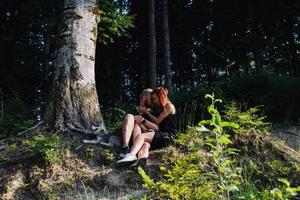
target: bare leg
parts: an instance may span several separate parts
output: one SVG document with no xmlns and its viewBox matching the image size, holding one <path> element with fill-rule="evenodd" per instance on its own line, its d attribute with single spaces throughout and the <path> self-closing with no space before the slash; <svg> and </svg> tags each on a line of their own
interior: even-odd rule
<svg viewBox="0 0 300 200">
<path fill-rule="evenodd" d="M 149 144 L 151 143 L 145 142 L 144 143 L 142 147 L 138 153 L 137 157 L 139 158 L 146 157 L 146 159 L 149 155 L 149 150 L 151 145 Z"/>
<path fill-rule="evenodd" d="M 136 137 L 142 133 L 142 131 L 140 125 L 136 124 L 135 123 L 133 131 L 132 136 L 133 141 L 135 141 Z"/>
<path fill-rule="evenodd" d="M 137 155 L 138 152 L 142 147 L 145 141 L 146 142 L 150 142 L 150 144 L 152 140 L 153 140 L 155 132 L 146 132 L 148 133 L 144 133 L 137 136 L 133 143 L 133 146 L 132 146 L 130 154 L 134 156 Z"/>
<path fill-rule="evenodd" d="M 123 124 L 122 130 L 123 146 L 124 148 L 124 146 L 128 146 L 129 144 L 130 139 L 133 132 L 134 126 L 134 116 L 131 114 L 127 114 L 125 117 Z"/>
</svg>

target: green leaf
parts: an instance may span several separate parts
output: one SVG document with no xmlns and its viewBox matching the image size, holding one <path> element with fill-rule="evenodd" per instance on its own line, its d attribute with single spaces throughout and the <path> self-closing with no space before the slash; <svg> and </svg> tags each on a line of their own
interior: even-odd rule
<svg viewBox="0 0 300 200">
<path fill-rule="evenodd" d="M 206 125 L 211 123 L 211 120 L 203 120 L 199 122 L 198 125 L 199 126 Z"/>
<path fill-rule="evenodd" d="M 279 178 L 278 180 L 283 183 L 288 187 L 290 187 L 290 183 L 287 179 L 283 178 Z"/>
<path fill-rule="evenodd" d="M 232 142 L 229 138 L 229 136 L 230 135 L 226 134 L 224 135 L 223 135 L 218 138 L 218 142 L 219 144 L 223 144 L 227 145 L 228 144 L 232 144 Z"/>
<path fill-rule="evenodd" d="M 214 119 L 214 121 L 215 125 L 220 126 L 221 124 L 221 116 L 217 114 L 217 115 L 214 116 L 215 121 Z"/>
<path fill-rule="evenodd" d="M 213 99 L 213 96 L 209 94 L 206 94 L 205 96 L 206 100 L 208 98 Z"/>
<path fill-rule="evenodd" d="M 209 142 L 204 143 L 209 146 L 213 149 L 216 149 L 216 146 Z"/>
<path fill-rule="evenodd" d="M 239 128 L 239 125 L 233 122 L 221 122 L 221 126 L 224 127 L 231 127 L 237 129 Z"/>
<path fill-rule="evenodd" d="M 300 186 L 299 186 L 295 188 L 288 187 L 287 189 L 286 187 L 286 191 L 292 195 L 292 196 L 296 196 L 298 194 L 296 193 L 300 191 Z"/>
<path fill-rule="evenodd" d="M 235 148 L 228 148 L 223 152 L 230 154 L 236 154 L 234 155 L 238 154 L 239 150 Z"/>
<path fill-rule="evenodd" d="M 239 189 L 236 185 L 232 185 L 228 187 L 228 191 L 232 191 L 230 192 L 235 191 L 239 191 Z"/>
<path fill-rule="evenodd" d="M 277 188 L 274 189 L 270 191 L 271 193 L 272 194 L 274 195 L 272 196 L 279 197 L 281 199 L 282 199 L 283 195 L 281 190 Z"/>
<path fill-rule="evenodd" d="M 222 103 L 222 100 L 220 99 L 216 99 L 215 102 L 219 102 Z"/>
<path fill-rule="evenodd" d="M 202 125 L 203 126 L 196 127 L 196 131 L 201 132 L 210 132 L 210 130 L 206 128 L 206 127 Z"/>
</svg>

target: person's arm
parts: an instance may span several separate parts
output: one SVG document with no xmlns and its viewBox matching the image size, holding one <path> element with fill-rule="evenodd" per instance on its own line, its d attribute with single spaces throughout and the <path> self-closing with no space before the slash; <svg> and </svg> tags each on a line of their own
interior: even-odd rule
<svg viewBox="0 0 300 200">
<path fill-rule="evenodd" d="M 141 124 L 145 126 L 149 129 L 154 129 L 152 130 L 157 131 L 159 130 L 159 126 L 156 124 L 148 120 L 147 120 L 141 116 L 139 115 L 137 116 L 135 116 L 135 121 L 137 124 Z"/>
<path fill-rule="evenodd" d="M 145 120 L 143 124 L 147 127 L 147 128 L 152 129 L 155 131 L 158 131 L 159 130 L 159 126 L 156 124 L 148 120 L 144 119 Z"/>
<path fill-rule="evenodd" d="M 175 109 L 173 105 L 172 104 L 168 104 L 166 107 L 166 109 L 162 111 L 158 117 L 156 117 L 149 112 L 147 112 L 145 113 L 150 120 L 156 124 L 159 125 L 168 115 L 173 114 L 175 113 Z"/>
</svg>

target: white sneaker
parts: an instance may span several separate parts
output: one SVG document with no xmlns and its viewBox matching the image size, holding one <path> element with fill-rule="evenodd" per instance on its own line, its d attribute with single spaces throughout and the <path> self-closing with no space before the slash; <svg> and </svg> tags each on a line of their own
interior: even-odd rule
<svg viewBox="0 0 300 200">
<path fill-rule="evenodd" d="M 129 165 L 134 163 L 137 159 L 137 157 L 130 154 L 126 154 L 125 158 L 122 159 L 117 161 L 117 165 L 118 167 L 123 166 Z"/>
</svg>

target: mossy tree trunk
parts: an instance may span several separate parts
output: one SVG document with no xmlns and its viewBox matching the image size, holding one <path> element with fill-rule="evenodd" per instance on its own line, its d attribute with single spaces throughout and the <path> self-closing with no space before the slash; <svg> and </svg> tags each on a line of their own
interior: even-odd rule
<svg viewBox="0 0 300 200">
<path fill-rule="evenodd" d="M 59 46 L 57 50 L 57 57 L 55 63 L 56 68 L 52 87 L 49 96 L 48 103 L 45 114 L 44 119 L 48 126 L 56 130 L 65 131 L 70 125 L 77 128 L 88 129 L 93 125 L 98 126 L 103 125 L 103 119 L 101 114 L 100 107 L 96 90 L 94 64 L 95 66 L 95 56 L 97 36 L 97 25 L 99 21 L 99 10 L 96 0 L 65 0 L 64 4 L 63 23 L 61 29 Z"/>
</svg>

